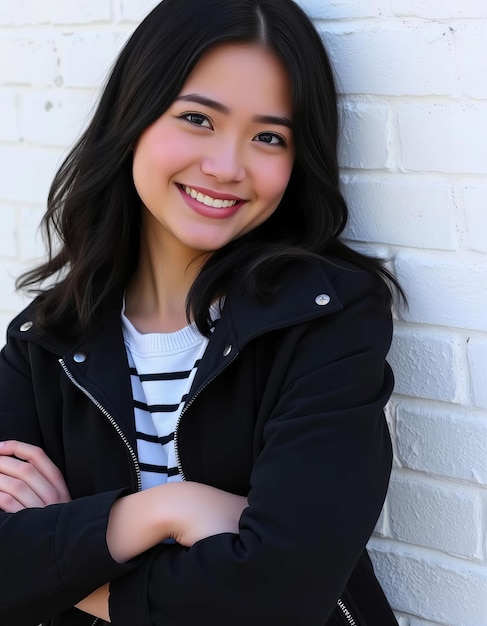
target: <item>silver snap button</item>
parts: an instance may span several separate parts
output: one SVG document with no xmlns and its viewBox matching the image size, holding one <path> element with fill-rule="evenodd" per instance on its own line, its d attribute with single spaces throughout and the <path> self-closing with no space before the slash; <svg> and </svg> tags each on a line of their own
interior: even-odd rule
<svg viewBox="0 0 487 626">
<path fill-rule="evenodd" d="M 227 345 L 223 352 L 223 356 L 225 357 L 229 356 L 232 351 L 232 345 Z"/>
<path fill-rule="evenodd" d="M 29 330 L 33 327 L 33 322 L 31 321 L 30 321 L 23 323 L 20 327 L 20 331 L 23 332 L 25 332 Z"/>
<path fill-rule="evenodd" d="M 324 306 L 328 304 L 330 304 L 329 303 L 331 299 L 329 295 L 327 294 L 319 294 L 315 299 L 315 303 L 320 306 Z"/>
<path fill-rule="evenodd" d="M 79 352 L 81 353 L 78 353 L 74 354 L 73 359 L 76 363 L 82 363 L 86 361 L 86 357 L 87 358 L 85 353 Z"/>
</svg>

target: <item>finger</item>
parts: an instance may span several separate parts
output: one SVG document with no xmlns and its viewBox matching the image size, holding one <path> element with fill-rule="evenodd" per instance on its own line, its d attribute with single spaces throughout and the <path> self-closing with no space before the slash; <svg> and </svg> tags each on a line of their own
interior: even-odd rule
<svg viewBox="0 0 487 626">
<path fill-rule="evenodd" d="M 59 469 L 51 460 L 47 455 L 42 448 L 27 443 L 13 440 L 0 443 L 0 456 L 8 455 L 14 456 L 27 462 L 37 469 L 37 470 L 46 480 L 51 485 L 55 488 L 59 497 L 58 501 L 62 502 L 69 501 L 71 498 L 65 482 L 64 477 Z"/>
<path fill-rule="evenodd" d="M 19 511 L 24 509 L 25 507 L 9 494 L 0 491 L 0 510 L 6 513 L 15 513 Z"/>
<path fill-rule="evenodd" d="M 22 508 L 42 507 L 46 505 L 33 488 L 23 480 L 17 477 L 15 469 L 10 466 L 16 463 L 20 464 L 24 462 L 13 459 L 7 458 L 2 460 L 0 468 L 0 492 L 10 497 L 19 503 Z M 5 463 L 5 461 L 13 461 L 13 463 Z"/>
<path fill-rule="evenodd" d="M 9 493 L 21 502 L 25 507 L 43 506 L 61 501 L 57 488 L 49 482 L 33 465 L 26 461 L 21 460 L 15 457 L 10 456 L 8 457 L 0 457 L 0 475 L 3 479 L 4 486 L 3 491 Z"/>
</svg>

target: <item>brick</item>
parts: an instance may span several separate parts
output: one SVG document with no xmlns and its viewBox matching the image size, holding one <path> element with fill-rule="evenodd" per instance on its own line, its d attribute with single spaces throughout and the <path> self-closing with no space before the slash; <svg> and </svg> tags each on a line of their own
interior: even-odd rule
<svg viewBox="0 0 487 626">
<path fill-rule="evenodd" d="M 487 185 L 483 185 L 481 183 L 466 187 L 464 191 L 464 198 L 468 232 L 468 241 L 471 249 L 479 251 L 487 252 Z"/>
<path fill-rule="evenodd" d="M 432 249 L 454 250 L 457 245 L 457 237 L 455 227 L 455 204 L 452 190 L 447 182 L 439 181 L 426 181 L 403 176 L 359 175 L 343 175 L 342 180 L 342 187 L 350 209 L 350 219 L 345 236 L 355 240 L 386 243 Z"/>
<path fill-rule="evenodd" d="M 61 65 L 64 85 L 68 87 L 85 87 L 89 88 L 98 87 L 104 84 L 108 76 L 109 71 L 123 43 L 124 35 L 120 33 L 110 32 L 88 32 L 82 31 L 64 34 L 59 41 L 62 61 Z"/>
<path fill-rule="evenodd" d="M 50 149 L 31 148 L 26 147 L 4 147 L 0 153 L 0 169 L 2 173 L 0 191 L 0 200 L 45 205 L 49 188 L 54 175 L 60 163 L 61 152 Z"/>
<path fill-rule="evenodd" d="M 388 518 L 388 514 L 386 511 L 387 504 L 385 503 L 375 527 L 374 532 L 375 535 L 385 537 L 389 536 Z"/>
<path fill-rule="evenodd" d="M 39 227 L 44 211 L 44 207 L 24 207 L 18 210 L 20 214 L 19 223 L 20 250 L 19 259 L 30 263 L 35 260 L 37 262 L 45 253 L 45 249 L 41 233 Z"/>
<path fill-rule="evenodd" d="M 473 98 L 487 99 L 487 64 L 484 62 L 486 49 L 485 44 L 487 37 L 487 21 L 479 22 L 478 20 L 474 22 L 470 22 L 456 26 L 457 55 L 458 61 L 458 72 L 460 79 L 460 85 L 466 95 Z M 484 12 L 487 17 L 487 12 L 484 1 Z"/>
<path fill-rule="evenodd" d="M 328 24 L 322 29 L 323 37 L 338 76 L 338 90 L 343 93 L 354 94 L 371 94 L 400 96 L 407 95 L 450 95 L 456 88 L 452 39 L 452 34 L 444 25 L 436 23 L 418 25 L 408 24 L 399 28 L 389 21 L 383 28 L 360 28 L 356 25 L 336 26 Z"/>
<path fill-rule="evenodd" d="M 159 0 L 118 0 L 118 7 L 121 20 L 132 22 L 141 22 L 147 15 L 159 2 Z"/>
<path fill-rule="evenodd" d="M 58 146 L 63 147 L 70 146 L 79 135 L 87 123 L 94 104 L 94 95 L 91 91 L 73 90 L 29 90 L 23 94 L 20 104 L 20 122 L 22 137 L 27 143 L 48 146 Z"/>
<path fill-rule="evenodd" d="M 19 127 L 17 101 L 17 94 L 15 91 L 4 88 L 0 92 L 0 109 L 1 113 L 0 118 L 0 141 L 15 142 L 19 140 Z"/>
<path fill-rule="evenodd" d="M 15 290 L 15 279 L 24 271 L 29 268 L 15 260 L 2 262 L 0 281 L 0 312 L 9 315 L 11 318 L 24 307 L 25 298 Z"/>
<path fill-rule="evenodd" d="M 0 24 L 7 25 L 21 25 L 40 24 L 49 22 L 49 3 L 38 0 L 33 2 L 32 0 L 17 0 L 13 2 L 6 0 L 0 3 Z"/>
<path fill-rule="evenodd" d="M 111 16 L 110 0 L 85 0 L 79 3 L 71 2 L 64 0 L 16 0 L 12 2 L 5 0 L 0 3 L 0 24 L 11 25 L 33 25 L 50 23 L 57 24 L 83 24 L 110 20 Z"/>
<path fill-rule="evenodd" d="M 487 7 L 484 0 L 462 0 L 460 3 L 455 0 L 443 0 L 439 3 L 438 0 L 391 0 L 391 8 L 396 15 L 403 16 L 409 16 L 431 18 L 472 18 L 487 17 Z"/>
<path fill-rule="evenodd" d="M 480 495 L 475 489 L 445 481 L 432 479 L 409 472 L 401 472 L 395 471 L 390 482 L 388 498 L 390 516 L 389 521 L 391 537 L 398 540 L 443 551 L 450 554 L 480 560 L 482 556 L 481 534 L 483 509 Z"/>
<path fill-rule="evenodd" d="M 399 130 L 402 146 L 402 164 L 405 169 L 424 172 L 467 173 L 478 174 L 487 173 L 487 126 L 485 122 L 487 114 L 487 103 L 464 102 L 456 104 L 437 104 L 403 105 L 398 107 Z"/>
<path fill-rule="evenodd" d="M 470 369 L 472 398 L 475 406 L 482 408 L 487 409 L 487 338 L 471 338 L 468 347 L 468 354 Z"/>
<path fill-rule="evenodd" d="M 389 148 L 388 129 L 390 125 L 390 112 L 388 108 L 383 106 L 358 104 L 350 102 L 341 106 L 341 131 L 339 150 L 339 161 L 342 166 L 348 168 L 371 169 L 382 169 L 386 167 L 389 159 Z"/>
<path fill-rule="evenodd" d="M 50 13 L 53 24 L 82 24 L 98 22 L 105 22 L 111 20 L 111 5 L 110 0 L 84 0 L 80 3 L 68 2 L 65 0 L 51 0 L 52 7 Z"/>
<path fill-rule="evenodd" d="M 408 626 L 444 626 L 435 622 L 427 621 L 420 619 L 413 618 L 409 620 Z"/>
<path fill-rule="evenodd" d="M 52 38 L 52 33 L 40 30 L 38 33 L 21 38 L 14 36 L 5 36 L 0 39 L 0 57 L 2 61 L 2 83 L 7 84 L 48 85 L 58 85 L 60 81 L 59 58 L 55 42 Z"/>
<path fill-rule="evenodd" d="M 402 466 L 424 473 L 464 480 L 487 486 L 487 422 L 484 415 L 478 415 L 472 410 L 401 400 L 395 407 L 396 446 L 398 459 Z M 483 372 L 477 366 L 474 371 Z"/>
<path fill-rule="evenodd" d="M 464 345 L 461 339 L 449 333 L 419 327 L 413 329 L 406 327 L 398 326 L 395 331 L 390 353 L 388 359 L 394 371 L 396 380 L 395 385 L 396 393 L 416 397 L 454 402 L 459 402 L 462 386 L 457 370 L 462 359 Z"/>
<path fill-rule="evenodd" d="M 387 542 L 374 538 L 369 547 L 378 577 L 395 609 L 428 620 L 451 626 L 485 626 L 487 611 L 487 568 L 482 564 L 477 564 L 439 553 L 396 544 L 388 546 Z"/>
<path fill-rule="evenodd" d="M 359 3 L 354 0 L 333 0 L 325 2 L 322 0 L 298 0 L 297 4 L 300 4 L 307 14 L 313 18 L 330 19 L 362 18 L 365 17 L 379 17 L 383 15 L 384 11 L 384 0 L 363 0 Z"/>
<path fill-rule="evenodd" d="M 0 204 L 0 259 L 8 258 L 12 259 L 16 257 L 17 253 L 17 239 L 16 216 L 16 212 L 13 207 L 5 204 Z"/>
<path fill-rule="evenodd" d="M 437 252 L 427 252 L 402 249 L 398 253 L 395 260 L 395 268 L 398 278 L 408 294 L 409 308 L 403 311 L 402 316 L 406 321 L 455 327 L 473 330 L 487 330 L 487 256 L 479 254 L 452 254 Z"/>
<path fill-rule="evenodd" d="M 0 204 L 0 222 L 1 226 L 0 231 L 0 259 L 15 259 L 17 255 L 18 249 L 17 241 L 16 212 L 15 208 L 6 204 Z"/>
</svg>

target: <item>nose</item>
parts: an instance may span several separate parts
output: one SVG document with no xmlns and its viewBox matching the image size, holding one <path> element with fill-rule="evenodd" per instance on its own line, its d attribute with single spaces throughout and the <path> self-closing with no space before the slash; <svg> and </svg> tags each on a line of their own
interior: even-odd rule
<svg viewBox="0 0 487 626">
<path fill-rule="evenodd" d="M 201 171 L 206 175 L 216 178 L 220 183 L 241 182 L 245 179 L 246 172 L 239 148 L 236 141 L 217 141 L 212 147 L 211 152 L 207 152 L 201 160 Z"/>
</svg>

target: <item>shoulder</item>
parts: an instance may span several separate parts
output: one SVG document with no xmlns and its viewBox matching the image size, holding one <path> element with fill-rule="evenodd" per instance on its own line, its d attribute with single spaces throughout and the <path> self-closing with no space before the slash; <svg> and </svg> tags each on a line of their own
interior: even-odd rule
<svg viewBox="0 0 487 626">
<path fill-rule="evenodd" d="M 392 321 L 390 292 L 382 279 L 375 273 L 334 256 L 327 256 L 315 264 L 300 264 L 298 272 L 301 283 L 301 288 L 308 291 L 308 300 L 314 304 L 313 293 L 317 294 L 314 315 L 306 321 L 305 332 L 314 341 L 319 350 L 325 344 L 331 355 L 333 346 L 340 346 L 346 350 L 352 347 L 360 351 L 375 351 L 384 356 L 390 347 L 393 325 Z M 288 293 L 287 302 L 292 303 L 294 288 Z M 320 307 L 319 297 L 322 293 L 325 297 Z"/>
<path fill-rule="evenodd" d="M 320 266 L 321 270 L 326 276 L 332 286 L 344 308 L 365 297 L 369 297 L 376 301 L 380 307 L 389 310 L 391 302 L 390 291 L 382 278 L 377 274 L 357 265 L 334 256 L 324 256 Z"/>
<path fill-rule="evenodd" d="M 330 333 L 335 328 L 343 326 L 348 334 L 348 325 L 362 325 L 365 321 L 374 320 L 379 325 L 390 318 L 390 308 L 387 288 L 375 274 L 334 257 L 311 260 L 294 259 L 287 263 L 273 278 L 274 295 L 264 302 L 248 291 L 243 280 L 234 280 L 228 293 L 222 315 L 222 323 L 228 323 L 230 328 L 235 328 L 242 341 L 262 335 L 269 331 L 296 328 L 312 323 L 313 328 L 328 329 Z"/>
<path fill-rule="evenodd" d="M 81 328 L 78 319 L 73 318 L 71 322 L 67 322 L 58 327 L 45 327 L 41 324 L 38 312 L 43 299 L 43 294 L 40 294 L 21 311 L 9 324 L 7 330 L 7 342 L 17 341 L 36 344 L 58 355 L 64 354 L 79 343 L 87 340 L 103 331 L 107 324 L 116 321 L 120 326 L 120 313 L 122 306 L 121 298 L 113 298 L 107 301 L 88 328 Z"/>
<path fill-rule="evenodd" d="M 29 356 L 28 351 L 28 346 L 25 340 L 28 334 L 33 331 L 34 325 L 32 320 L 34 307 L 32 302 L 27 307 L 18 314 L 9 324 L 7 330 L 6 345 L 2 348 L 0 356 L 0 366 L 2 369 L 2 378 L 6 380 L 8 375 L 5 369 L 6 365 L 20 372 L 24 372 L 27 377 Z"/>
<path fill-rule="evenodd" d="M 355 366 L 365 380 L 365 370 L 376 368 L 379 377 L 383 375 L 385 359 L 391 345 L 393 326 L 389 293 L 383 281 L 374 273 L 336 257 L 325 257 L 322 261 L 310 267 L 303 267 L 299 269 L 303 283 L 309 282 L 314 285 L 314 293 L 320 285 L 324 295 L 330 298 L 328 304 L 316 307 L 315 315 L 290 329 L 290 336 L 296 336 L 295 353 L 302 358 L 295 358 L 293 370 L 302 375 L 314 368 L 329 367 L 336 363 L 340 376 L 347 377 Z"/>
<path fill-rule="evenodd" d="M 36 307 L 40 297 L 38 297 L 32 301 L 11 320 L 7 328 L 7 337 L 16 336 L 20 333 L 24 333 L 33 328 L 35 324 L 36 312 Z"/>
<path fill-rule="evenodd" d="M 285 267 L 282 273 L 278 278 L 278 288 L 283 293 L 278 298 L 284 297 L 284 301 L 289 302 L 293 300 L 293 296 L 307 292 L 310 299 L 315 293 L 317 298 L 323 294 L 326 300 L 335 306 L 326 306 L 327 311 L 331 308 L 338 311 L 347 308 L 364 299 L 369 299 L 375 302 L 378 308 L 389 311 L 391 302 L 390 293 L 385 283 L 378 274 L 338 257 L 331 256 L 323 256 L 321 260 L 311 261 L 296 260 Z"/>
<path fill-rule="evenodd" d="M 2 363 L 8 363 L 20 372 L 31 368 L 29 364 L 35 352 L 37 360 L 41 354 L 41 363 L 47 363 L 44 357 L 57 360 L 62 353 L 63 347 L 54 334 L 52 336 L 44 331 L 37 322 L 36 310 L 39 297 L 31 302 L 11 320 L 7 328 L 6 343 L 2 350 Z M 37 348 L 41 349 L 40 353 Z"/>
</svg>

